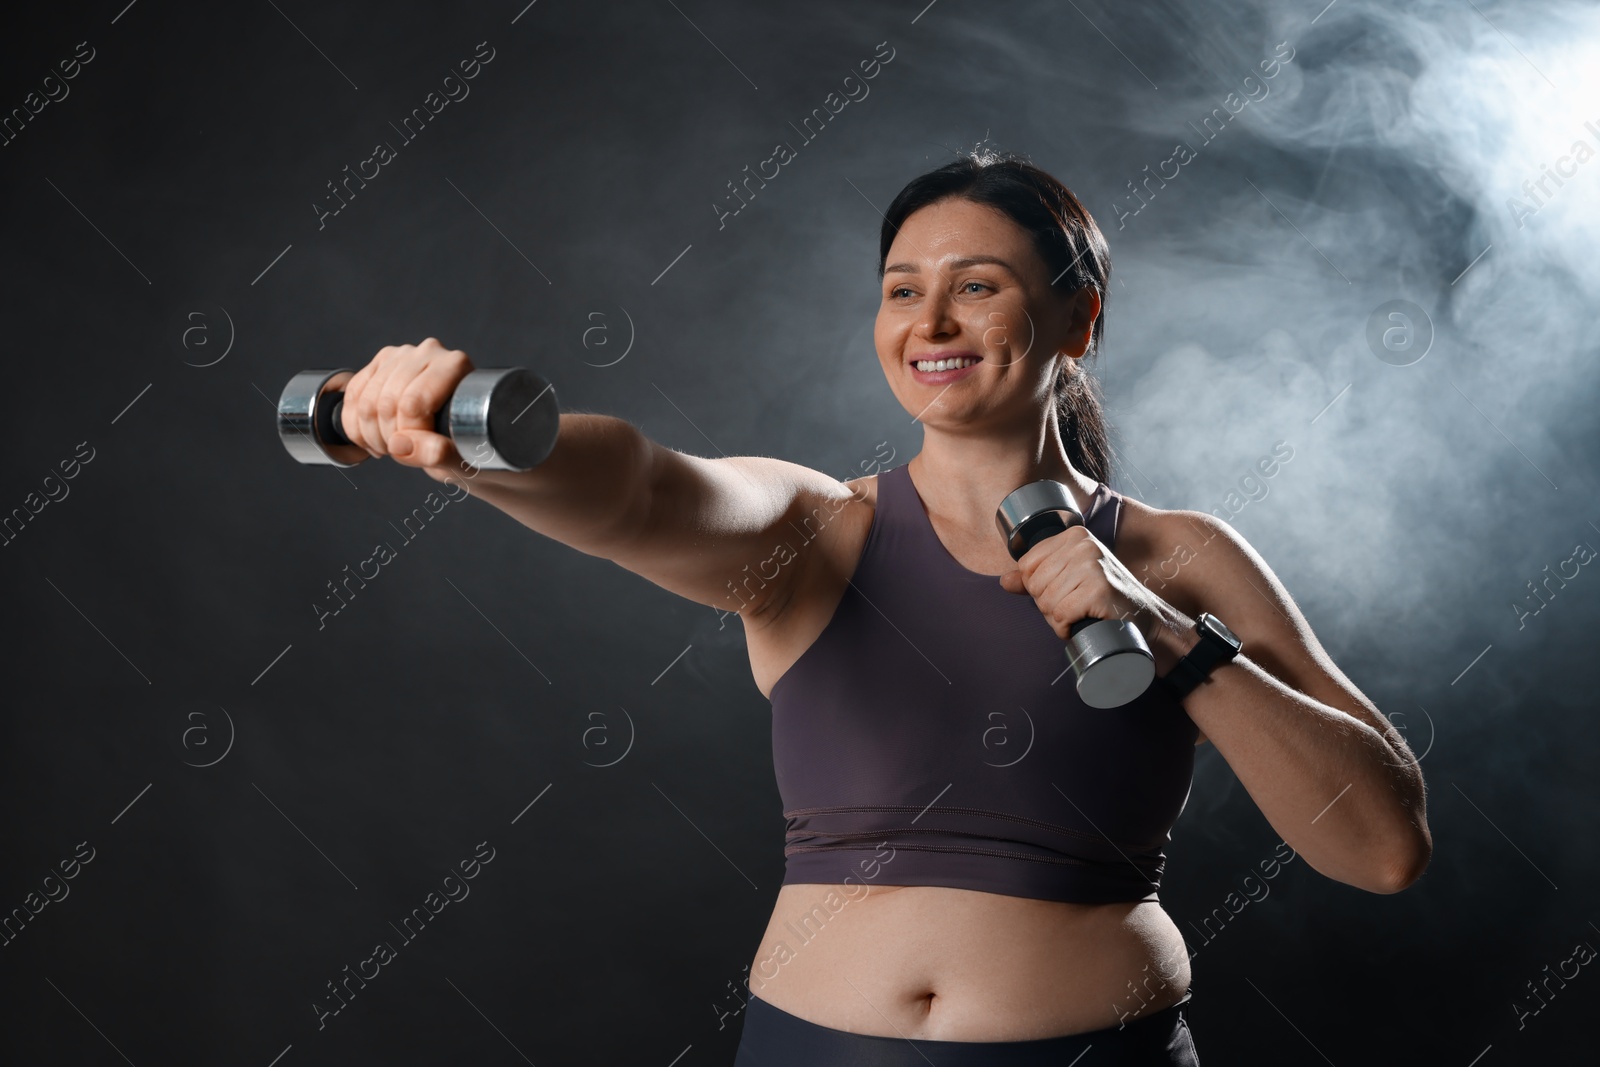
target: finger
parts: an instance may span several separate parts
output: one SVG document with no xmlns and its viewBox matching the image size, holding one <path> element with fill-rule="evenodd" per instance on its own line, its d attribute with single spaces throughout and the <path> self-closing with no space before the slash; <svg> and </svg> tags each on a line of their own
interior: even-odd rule
<svg viewBox="0 0 1600 1067">
<path fill-rule="evenodd" d="M 1079 537 L 1077 545 L 1060 545 L 1060 550 L 1041 563 L 1036 572 L 1032 587 L 1037 590 L 1036 599 L 1058 633 L 1067 637 L 1071 625 L 1086 617 L 1105 617 L 1092 606 L 1105 598 L 1100 595 L 1107 584 L 1100 568 L 1100 551 L 1092 539 Z"/>
<path fill-rule="evenodd" d="M 1023 570 L 1018 569 L 1005 573 L 1000 576 L 1002 587 L 1011 592 L 1023 595 L 1029 595 L 1028 583 L 1030 579 Z"/>
<path fill-rule="evenodd" d="M 420 429 L 432 429 L 431 421 L 418 419 L 402 424 L 399 412 L 401 398 L 421 368 L 422 355 L 413 348 L 405 358 L 391 360 L 389 370 L 373 386 L 379 437 L 386 454 L 393 451 L 391 444 L 399 430 L 405 425 Z"/>
<path fill-rule="evenodd" d="M 1064 638 L 1069 636 L 1071 625 L 1090 614 L 1086 607 L 1088 596 L 1080 573 L 1065 570 L 1047 585 L 1036 601 L 1058 635 Z"/>
<path fill-rule="evenodd" d="M 391 443 L 402 426 L 426 430 L 433 430 L 432 414 L 440 405 L 436 404 L 421 411 L 416 418 L 402 422 L 400 407 L 404 395 L 419 374 L 423 372 L 430 361 L 449 352 L 436 338 L 430 336 L 417 345 L 399 346 L 398 355 L 391 358 L 372 388 L 376 401 L 375 407 L 379 441 L 385 455 L 392 452 Z"/>
<path fill-rule="evenodd" d="M 1082 537 L 1073 533 L 1081 527 L 1073 527 L 1035 543 L 1017 562 L 1024 578 L 1027 588 L 1041 594 L 1064 568 L 1074 566 L 1083 546 Z"/>
<path fill-rule="evenodd" d="M 470 360 L 463 351 L 440 349 L 430 356 L 421 370 L 400 393 L 397 427 L 432 430 L 434 413 L 446 406 L 461 381 L 473 369 Z"/>
<path fill-rule="evenodd" d="M 367 447 L 374 455 L 383 456 L 388 454 L 387 438 L 380 423 L 378 412 L 378 402 L 387 379 L 406 358 L 408 346 L 392 346 L 383 350 L 372 366 L 372 375 L 357 400 L 357 416 Z"/>
<path fill-rule="evenodd" d="M 1031 570 L 1047 559 L 1064 551 L 1076 548 L 1093 538 L 1082 524 L 1076 524 L 1035 542 L 1016 562 L 1025 572 Z"/>
<path fill-rule="evenodd" d="M 382 368 L 378 370 L 376 379 L 368 392 L 372 399 L 371 406 L 376 423 L 376 438 L 384 455 L 389 455 L 389 443 L 398 428 L 396 418 L 399 396 L 421 366 L 424 358 L 416 346 L 407 345 L 399 347 Z"/>
<path fill-rule="evenodd" d="M 408 466 L 428 469 L 431 475 L 436 468 L 446 473 L 459 471 L 462 460 L 453 441 L 448 437 L 429 430 L 403 429 L 395 432 L 390 441 L 390 454 L 395 461 Z"/>
<path fill-rule="evenodd" d="M 387 348 L 380 350 L 368 363 L 357 371 L 344 385 L 340 421 L 345 436 L 351 443 L 370 451 L 365 435 L 360 424 L 358 409 L 361 395 L 371 381 L 377 364 L 385 355 Z"/>
<path fill-rule="evenodd" d="M 422 368 L 400 387 L 396 400 L 395 430 L 391 432 L 391 454 L 403 464 L 425 468 L 459 464 L 462 458 L 451 439 L 434 431 L 435 413 L 447 405 L 460 382 L 473 367 L 464 352 L 446 349 L 431 337 L 418 350 L 429 347 L 431 352 Z"/>
</svg>

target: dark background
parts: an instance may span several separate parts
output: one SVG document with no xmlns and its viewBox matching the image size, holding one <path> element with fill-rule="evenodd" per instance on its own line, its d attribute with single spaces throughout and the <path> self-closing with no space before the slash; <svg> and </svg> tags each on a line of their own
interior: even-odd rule
<svg viewBox="0 0 1600 1067">
<path fill-rule="evenodd" d="M 64 490 L 0 547 L 7 606 L 1 912 L 11 914 L 85 841 L 95 857 L 0 950 L 5 1002 L 0 1055 L 14 1062 L 728 1064 L 738 1039 L 729 991 L 750 961 L 782 876 L 782 811 L 772 776 L 768 705 L 753 685 L 739 626 L 609 563 L 539 537 L 479 500 L 451 503 L 408 544 L 393 529 L 438 484 L 386 461 L 341 471 L 292 463 L 272 430 L 277 391 L 302 367 L 362 365 L 380 347 L 436 336 L 485 365 L 529 365 L 554 382 L 564 407 L 627 417 L 659 442 L 700 455 L 773 454 L 848 478 L 887 440 L 904 463 L 921 436 L 885 385 L 872 348 L 878 213 L 907 180 L 979 142 L 1027 153 L 1079 193 L 1108 235 L 1116 264 L 1100 371 L 1121 457 L 1115 486 L 1158 507 L 1222 508 L 1291 589 L 1331 654 L 1422 755 L 1437 852 L 1425 878 L 1399 896 L 1370 895 L 1293 862 L 1211 940 L 1197 931 L 1279 840 L 1210 745 L 1170 848 L 1162 899 L 1197 949 L 1191 1019 L 1206 1064 L 1571 1063 L 1600 985 L 1586 967 L 1537 1007 L 1527 988 L 1585 943 L 1598 947 L 1593 667 L 1600 578 L 1588 564 L 1534 616 L 1513 606 L 1582 543 L 1600 547 L 1595 428 L 1596 161 L 1533 202 L 1521 187 L 1600 126 L 1600 19 L 1592 6 L 1545 3 L 933 3 L 307 4 L 300 0 L 222 5 L 117 1 L 8 11 L 0 40 L 0 105 L 8 115 L 86 40 L 95 57 L 0 150 L 9 417 L 0 513 Z M 482 41 L 495 58 L 409 145 L 391 129 Z M 791 130 L 882 41 L 895 56 L 813 143 Z M 495 856 L 412 944 L 391 929 L 485 840 Z M 399 556 L 320 631 L 311 603 L 384 539 Z M 386 938 L 400 954 L 320 1031 L 312 1003 Z M 781 140 L 799 155 L 720 230 L 714 203 Z M 320 230 L 313 204 L 384 139 L 398 156 Z M 1210 142 L 1195 130 L 1283 41 L 1295 55 Z M 1182 141 L 1196 155 L 1135 214 L 1129 189 Z M 1280 440 L 1295 456 L 1242 508 L 1226 496 Z M 1367 339 L 1394 299 L 1416 306 L 1387 348 Z M 45 481 L 86 442 L 72 481 Z"/>
</svg>

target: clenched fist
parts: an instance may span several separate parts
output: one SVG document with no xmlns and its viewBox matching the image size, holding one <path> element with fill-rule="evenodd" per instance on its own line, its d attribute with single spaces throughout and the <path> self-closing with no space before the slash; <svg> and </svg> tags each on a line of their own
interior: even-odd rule
<svg viewBox="0 0 1600 1067">
<path fill-rule="evenodd" d="M 1065 641 L 1075 623 L 1082 619 L 1124 619 L 1132 621 L 1150 643 L 1158 673 L 1164 673 L 1187 649 L 1182 644 L 1193 642 L 1192 621 L 1143 584 L 1081 523 L 1035 543 L 1017 562 L 1017 569 L 1000 575 L 1000 585 L 1008 592 L 1030 595 L 1057 635 Z"/>
<path fill-rule="evenodd" d="M 417 345 L 385 346 L 345 384 L 341 417 L 342 429 L 351 442 L 375 457 L 388 456 L 405 465 L 424 469 L 438 481 L 460 470 L 463 461 L 452 439 L 434 431 L 434 414 L 447 405 L 459 382 L 475 368 L 465 352 L 448 349 L 431 336 Z"/>
</svg>

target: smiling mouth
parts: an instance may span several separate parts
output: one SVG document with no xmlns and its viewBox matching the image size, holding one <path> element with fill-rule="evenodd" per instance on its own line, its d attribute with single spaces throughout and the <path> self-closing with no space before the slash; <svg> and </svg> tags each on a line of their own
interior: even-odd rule
<svg viewBox="0 0 1600 1067">
<path fill-rule="evenodd" d="M 981 358 L 973 356 L 960 356 L 951 358 L 916 360 L 910 361 L 912 366 L 918 371 L 931 372 L 959 369 L 982 362 Z"/>
</svg>

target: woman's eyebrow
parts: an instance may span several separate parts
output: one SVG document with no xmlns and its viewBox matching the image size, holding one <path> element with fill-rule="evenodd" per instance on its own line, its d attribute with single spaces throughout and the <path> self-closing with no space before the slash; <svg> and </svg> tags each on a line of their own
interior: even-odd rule
<svg viewBox="0 0 1600 1067">
<path fill-rule="evenodd" d="M 969 266 L 981 264 L 991 264 L 998 265 L 1014 275 L 1018 272 L 1007 262 L 997 257 L 984 255 L 977 255 L 952 260 L 948 265 L 950 269 L 959 269 Z M 916 274 L 920 273 L 920 269 L 915 263 L 904 262 L 887 266 L 883 274 L 896 273 Z"/>
</svg>

